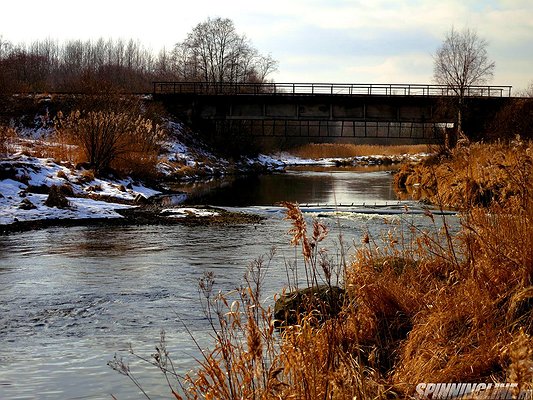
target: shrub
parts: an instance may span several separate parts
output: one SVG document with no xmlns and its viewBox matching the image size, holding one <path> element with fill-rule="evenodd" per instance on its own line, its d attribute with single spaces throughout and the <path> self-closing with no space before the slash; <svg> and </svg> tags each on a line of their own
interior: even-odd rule
<svg viewBox="0 0 533 400">
<path fill-rule="evenodd" d="M 160 148 L 159 144 L 164 135 L 163 130 L 151 121 L 139 115 L 135 115 L 125 112 L 101 111 L 92 111 L 83 113 L 79 111 L 74 111 L 64 118 L 60 113 L 58 121 L 57 128 L 60 135 L 83 149 L 84 155 L 89 167 L 93 169 L 99 175 L 112 169 L 125 174 L 141 175 L 152 174 L 155 170 L 155 165 L 157 161 L 157 156 Z"/>
<path fill-rule="evenodd" d="M 432 160 L 415 165 L 403 166 L 399 174 L 395 176 L 395 182 L 398 189 L 406 189 L 412 192 L 414 198 L 425 198 L 435 204 L 467 210 L 473 206 L 487 206 L 493 203 L 505 204 L 514 199 L 519 202 L 525 201 L 528 197 L 527 191 L 532 191 L 531 184 L 533 180 L 533 142 L 515 140 L 508 144 L 499 143 L 485 144 L 473 144 L 467 147 L 459 147 L 455 149 L 446 157 L 440 158 L 436 165 Z"/>
<path fill-rule="evenodd" d="M 58 186 L 52 185 L 50 189 L 48 197 L 45 202 L 45 205 L 49 207 L 66 208 L 70 207 L 70 203 L 61 190 Z"/>
</svg>

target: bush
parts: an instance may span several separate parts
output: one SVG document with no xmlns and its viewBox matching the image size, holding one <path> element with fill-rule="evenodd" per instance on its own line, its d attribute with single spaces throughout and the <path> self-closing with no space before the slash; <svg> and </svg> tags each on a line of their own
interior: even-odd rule
<svg viewBox="0 0 533 400">
<path fill-rule="evenodd" d="M 455 149 L 446 157 L 438 158 L 414 165 L 403 166 L 401 170 L 395 177 L 395 184 L 400 191 L 406 189 L 415 199 L 427 200 L 434 204 L 466 210 L 474 206 L 487 206 L 492 203 L 507 204 L 511 200 L 519 202 L 527 198 L 527 192 L 532 191 L 531 184 L 533 177 L 533 142 L 516 140 L 508 144 L 499 143 L 485 144 L 474 143 L 468 147 L 459 147 Z M 439 161 L 435 166 L 434 161 Z"/>
<path fill-rule="evenodd" d="M 68 208 L 70 205 L 70 203 L 63 193 L 59 187 L 54 185 L 50 187 L 49 195 L 45 202 L 46 207 Z"/>
<path fill-rule="evenodd" d="M 150 175 L 154 173 L 161 141 L 164 135 L 164 131 L 150 120 L 127 112 L 101 111 L 84 112 L 76 111 L 71 113 L 65 118 L 60 114 L 58 118 L 57 129 L 59 136 L 63 139 L 81 147 L 89 167 L 99 175 L 112 169 L 123 174 L 142 176 Z"/>
</svg>

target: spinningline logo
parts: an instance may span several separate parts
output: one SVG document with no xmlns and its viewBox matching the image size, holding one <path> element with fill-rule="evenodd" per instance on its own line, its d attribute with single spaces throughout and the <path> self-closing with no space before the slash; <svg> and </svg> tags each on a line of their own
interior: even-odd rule
<svg viewBox="0 0 533 400">
<path fill-rule="evenodd" d="M 518 383 L 419 383 L 416 387 L 416 393 L 415 397 L 419 399 L 462 399 L 505 400 L 509 399 L 524 400 L 533 400 L 533 392 L 531 389 L 518 391 Z"/>
</svg>

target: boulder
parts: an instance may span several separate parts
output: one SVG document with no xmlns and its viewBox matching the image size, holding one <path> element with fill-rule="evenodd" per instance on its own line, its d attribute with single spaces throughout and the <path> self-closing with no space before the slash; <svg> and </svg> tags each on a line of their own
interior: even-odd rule
<svg viewBox="0 0 533 400">
<path fill-rule="evenodd" d="M 342 308 L 345 292 L 342 288 L 336 286 L 322 285 L 299 289 L 290 292 L 283 295 L 276 301 L 274 309 L 274 317 L 276 321 L 276 326 L 287 326 L 297 324 L 301 316 L 307 315 L 311 313 L 315 315 L 318 321 L 324 321 L 337 315 Z"/>
<path fill-rule="evenodd" d="M 140 205 L 145 205 L 149 203 L 148 199 L 144 196 L 142 194 L 138 193 L 135 197 L 134 199 L 134 203 Z"/>
</svg>

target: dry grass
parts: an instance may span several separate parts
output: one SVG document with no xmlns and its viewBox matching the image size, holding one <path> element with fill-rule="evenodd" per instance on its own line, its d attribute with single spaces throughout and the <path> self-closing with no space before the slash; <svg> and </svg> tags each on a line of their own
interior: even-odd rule
<svg viewBox="0 0 533 400">
<path fill-rule="evenodd" d="M 474 206 L 474 201 L 468 200 L 461 216 L 462 228 L 458 235 L 451 235 L 445 225 L 430 232 L 421 232 L 414 227 L 394 226 L 381 239 L 365 235 L 351 263 L 335 265 L 319 245 L 328 231 L 316 220 L 310 233 L 306 221 L 296 205 L 287 203 L 287 217 L 292 223 L 292 245 L 300 247 L 308 284 L 315 287 L 320 281 L 331 285 L 334 271 L 339 271 L 346 290 L 341 312 L 322 322 L 316 317 L 321 315 L 321 305 L 309 308 L 294 325 L 276 333 L 271 309 L 260 302 L 261 281 L 264 277 L 268 261 L 261 259 L 252 265 L 247 276 L 248 286 L 232 294 L 213 295 L 213 276 L 206 276 L 200 283 L 206 303 L 206 315 L 212 323 L 216 340 L 212 352 L 205 352 L 197 371 L 182 378 L 172 368 L 164 343 L 151 362 L 164 372 L 174 397 L 192 399 L 382 399 L 394 397 L 407 398 L 415 394 L 415 385 L 422 382 L 517 382 L 521 389 L 533 389 L 533 181 L 528 173 L 510 160 L 522 160 L 528 153 L 526 146 L 520 151 L 497 147 L 503 154 L 497 155 L 494 147 L 477 145 L 469 149 L 457 150 L 449 161 L 454 168 L 468 162 L 471 172 L 479 168 L 469 159 L 463 161 L 465 154 L 475 154 L 477 160 L 485 162 L 495 159 L 504 162 L 501 173 L 506 180 L 512 178 L 521 189 L 484 207 Z M 128 369 L 118 364 L 114 368 L 122 372 Z M 435 216 L 428 212 L 426 217 L 435 222 Z M 433 169 L 443 168 L 441 164 L 434 164 Z"/>
<path fill-rule="evenodd" d="M 441 204 L 447 207 L 453 207 L 461 209 L 468 209 L 474 206 L 487 206 L 494 202 L 501 204 L 508 203 L 512 198 L 519 202 L 529 198 L 529 194 L 524 192 L 530 190 L 528 184 L 533 178 L 533 142 L 517 141 L 507 144 L 498 143 L 492 144 L 473 144 L 467 147 L 455 148 L 450 155 L 432 158 L 416 165 L 404 165 L 395 178 L 396 186 L 401 190 L 408 190 L 413 197 L 428 200 L 434 204 Z"/>
<path fill-rule="evenodd" d="M 11 128 L 6 126 L 0 125 L 0 158 L 8 156 L 11 153 L 12 149 L 11 149 L 13 142 L 17 136 L 15 130 Z"/>
<path fill-rule="evenodd" d="M 320 158 L 346 158 L 358 156 L 362 156 L 383 155 L 388 156 L 410 154 L 417 154 L 431 151 L 428 145 L 392 145 L 388 146 L 378 145 L 335 144 L 309 144 L 290 150 L 290 153 L 303 158 L 309 158 L 313 159 Z"/>
</svg>

